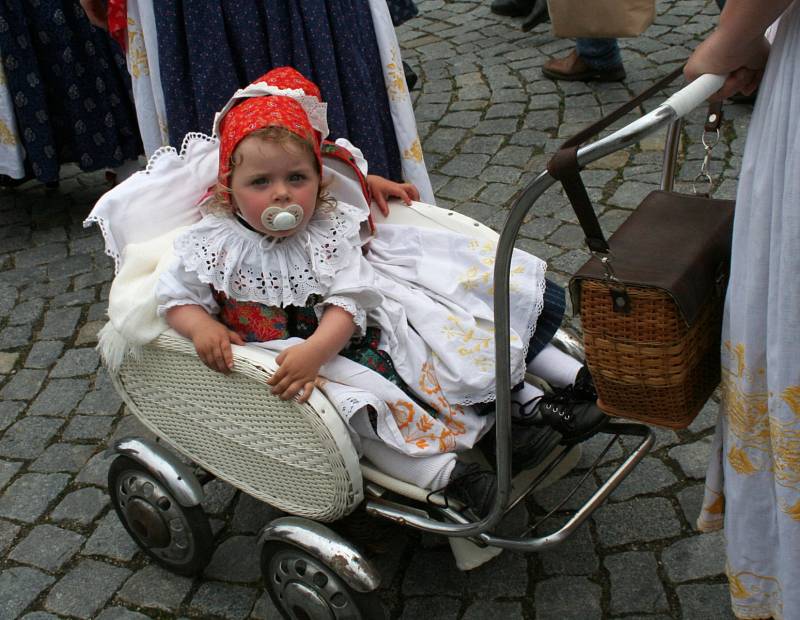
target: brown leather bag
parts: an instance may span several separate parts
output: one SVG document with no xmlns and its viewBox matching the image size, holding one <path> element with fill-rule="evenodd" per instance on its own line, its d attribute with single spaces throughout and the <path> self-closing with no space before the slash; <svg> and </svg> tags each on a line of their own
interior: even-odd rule
<svg viewBox="0 0 800 620">
<path fill-rule="evenodd" d="M 674 428 L 688 427 L 720 380 L 720 340 L 722 311 L 729 268 L 734 202 L 659 190 L 650 193 L 610 238 L 606 241 L 579 174 L 576 148 L 678 76 L 677 71 L 567 142 L 547 165 L 550 174 L 561 181 L 583 229 L 593 255 L 569 281 L 573 307 L 581 316 L 587 362 L 599 394 L 598 406 L 609 414 Z M 721 115 L 717 112 L 715 122 L 719 123 Z"/>
</svg>

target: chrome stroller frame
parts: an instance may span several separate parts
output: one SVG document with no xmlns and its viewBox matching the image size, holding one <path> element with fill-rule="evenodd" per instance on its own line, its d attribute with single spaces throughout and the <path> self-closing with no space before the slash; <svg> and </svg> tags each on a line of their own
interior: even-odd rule
<svg viewBox="0 0 800 620">
<path fill-rule="evenodd" d="M 557 181 L 545 171 L 535 178 L 512 207 L 499 237 L 494 272 L 495 333 L 497 398 L 495 420 L 497 492 L 491 512 L 482 519 L 448 504 L 441 494 L 431 494 L 425 506 L 407 504 L 385 498 L 386 491 L 399 493 L 371 477 L 366 468 L 364 491 L 366 512 L 422 531 L 457 538 L 465 538 L 480 546 L 527 552 L 544 551 L 564 541 L 604 502 L 655 444 L 653 431 L 640 423 L 613 422 L 599 432 L 613 436 L 579 483 L 594 472 L 603 456 L 620 437 L 637 438 L 638 444 L 600 487 L 557 531 L 544 535 L 532 535 L 539 525 L 568 500 L 575 488 L 548 514 L 518 537 L 499 535 L 494 530 L 504 516 L 556 473 L 574 451 L 565 449 L 545 462 L 526 486 L 512 495 L 511 461 L 509 275 L 514 244 L 523 220 L 539 197 Z M 292 516 L 277 518 L 262 529 L 259 539 L 267 589 L 286 618 L 369 618 L 381 613 L 364 598 L 378 589 L 381 579 L 366 557 L 354 546 L 321 523 L 303 517 Z M 178 566 L 153 551 L 173 527 L 159 503 L 170 504 L 169 510 L 193 513 L 191 518 L 179 515 L 177 528 L 192 528 L 189 542 L 202 548 L 204 561 L 210 560 L 210 540 L 200 540 L 211 533 L 206 526 L 195 524 L 204 489 L 191 468 L 159 443 L 141 438 L 129 438 L 118 441 L 107 453 L 126 459 L 127 469 L 112 466 L 109 478 L 112 502 L 129 533 L 147 553 L 174 570 L 190 574 L 203 570 L 203 561 Z M 601 139 L 578 150 L 578 160 L 581 167 L 621 149 L 668 125 L 661 188 L 672 188 L 682 118 L 721 86 L 721 76 L 703 76 L 639 119 Z M 578 359 L 583 356 L 580 342 L 560 329 L 554 343 Z M 157 501 L 132 493 L 126 505 L 117 494 L 132 489 L 137 482 L 156 489 Z M 119 377 L 114 378 L 115 385 L 129 405 L 133 403 Z M 115 477 L 127 472 L 132 480 L 127 488 Z M 299 556 L 305 568 L 301 571 L 293 568 Z M 344 596 L 342 606 L 335 603 L 336 595 Z M 132 516 L 130 505 L 139 501 Z M 133 519 L 140 519 L 140 531 Z"/>
</svg>

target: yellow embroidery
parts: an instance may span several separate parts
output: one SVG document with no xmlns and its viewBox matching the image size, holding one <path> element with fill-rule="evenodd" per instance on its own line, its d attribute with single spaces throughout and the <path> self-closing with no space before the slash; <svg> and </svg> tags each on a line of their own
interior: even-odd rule
<svg viewBox="0 0 800 620">
<path fill-rule="evenodd" d="M 127 58 L 130 72 L 133 78 L 138 79 L 149 74 L 149 66 L 142 32 L 134 19 L 128 17 L 128 45 Z"/>
<path fill-rule="evenodd" d="M 479 327 L 480 320 L 476 319 L 474 326 L 464 327 L 457 317 L 450 315 L 447 319 L 450 325 L 443 328 L 443 334 L 448 341 L 455 340 L 462 344 L 455 349 L 459 355 L 469 359 L 477 369 L 485 372 L 491 370 L 494 366 L 493 342 L 494 336 L 494 328 L 487 329 Z"/>
<path fill-rule="evenodd" d="M 732 447 L 728 453 L 727 457 L 730 464 L 739 474 L 746 475 L 753 475 L 757 470 L 752 463 L 745 452 L 741 448 Z"/>
<path fill-rule="evenodd" d="M 496 243 L 469 239 L 467 247 L 476 256 L 478 264 L 467 268 L 459 279 L 459 284 L 468 291 L 482 290 L 484 294 L 490 297 L 494 294 L 493 272 L 496 260 Z M 516 292 L 520 290 L 520 277 L 525 274 L 524 266 L 512 263 L 510 272 L 509 287 L 510 292 Z"/>
<path fill-rule="evenodd" d="M 393 47 L 392 50 L 392 60 L 386 65 L 387 75 L 386 86 L 388 95 L 390 99 L 396 101 L 404 98 L 408 95 L 408 91 L 402 66 L 402 64 L 399 60 L 398 49 Z"/>
<path fill-rule="evenodd" d="M 14 146 L 18 143 L 14 133 L 2 119 L 0 119 L 0 143 Z"/>
<path fill-rule="evenodd" d="M 791 386 L 793 387 L 786 388 L 781 395 L 782 398 L 787 404 L 795 415 L 796 416 L 800 416 L 800 386 Z"/>
<path fill-rule="evenodd" d="M 421 145 L 419 138 L 415 138 L 415 139 L 411 146 L 403 151 L 403 159 L 415 161 L 417 163 L 422 163 L 423 159 L 423 153 Z"/>
<path fill-rule="evenodd" d="M 730 586 L 733 611 L 737 617 L 752 618 L 783 617 L 782 608 L 782 588 L 779 580 L 773 576 L 760 575 L 747 571 L 733 572 L 729 565 L 726 570 Z"/>
<path fill-rule="evenodd" d="M 786 502 L 781 502 L 781 508 L 784 513 L 792 519 L 800 522 L 800 499 L 794 505 L 790 506 Z"/>
<path fill-rule="evenodd" d="M 735 575 L 729 575 L 729 585 L 731 596 L 734 598 L 746 598 L 750 596 L 750 594 L 747 590 L 739 577 Z"/>
</svg>

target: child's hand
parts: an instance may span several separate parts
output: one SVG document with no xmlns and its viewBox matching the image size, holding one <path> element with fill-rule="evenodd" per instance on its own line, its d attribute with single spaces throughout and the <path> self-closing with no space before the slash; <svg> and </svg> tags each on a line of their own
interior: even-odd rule
<svg viewBox="0 0 800 620">
<path fill-rule="evenodd" d="M 376 203 L 382 215 L 388 216 L 389 212 L 389 208 L 387 202 L 388 198 L 400 198 L 408 206 L 412 201 L 419 200 L 419 192 L 413 184 L 409 183 L 397 183 L 377 175 L 367 175 L 367 183 L 374 202 Z"/>
<path fill-rule="evenodd" d="M 215 320 L 203 324 L 202 329 L 196 329 L 192 335 L 192 340 L 198 355 L 206 366 L 212 369 L 225 374 L 229 373 L 233 367 L 233 358 L 231 344 L 244 345 L 244 340 L 235 332 Z"/>
<path fill-rule="evenodd" d="M 272 393 L 287 401 L 300 393 L 298 401 L 302 403 L 307 401 L 314 387 L 320 368 L 325 361 L 320 353 L 319 348 L 308 342 L 286 348 L 276 358 L 279 368 L 267 382 L 272 388 Z"/>
</svg>

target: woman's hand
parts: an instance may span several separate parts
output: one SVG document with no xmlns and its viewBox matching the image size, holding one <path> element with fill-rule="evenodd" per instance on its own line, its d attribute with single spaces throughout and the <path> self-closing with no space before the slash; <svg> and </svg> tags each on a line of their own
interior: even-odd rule
<svg viewBox="0 0 800 620">
<path fill-rule="evenodd" d="M 276 358 L 279 368 L 267 382 L 272 388 L 271 392 L 282 399 L 287 400 L 299 394 L 298 402 L 305 403 L 310 396 L 318 376 L 320 367 L 327 361 L 322 351 L 311 342 L 307 341 L 300 344 L 286 348 Z"/>
<path fill-rule="evenodd" d="M 409 183 L 398 183 L 377 175 L 367 175 L 367 184 L 373 199 L 382 215 L 388 216 L 389 212 L 389 207 L 386 201 L 390 198 L 400 198 L 406 205 L 410 205 L 412 201 L 419 200 L 419 192 L 413 184 Z"/>
<path fill-rule="evenodd" d="M 221 323 L 212 319 L 211 322 L 198 329 L 193 330 L 192 340 L 198 355 L 206 366 L 224 374 L 228 374 L 234 366 L 231 344 L 244 345 L 245 341 L 235 332 L 229 329 Z"/>
<path fill-rule="evenodd" d="M 712 96 L 709 100 L 722 100 L 738 92 L 750 95 L 756 90 L 763 74 L 770 48 L 768 41 L 761 35 L 748 44 L 740 42 L 736 45 L 728 41 L 725 32 L 717 30 L 698 46 L 687 62 L 684 72 L 687 81 L 691 81 L 706 73 L 728 75 L 727 79 L 720 90 Z"/>
</svg>

